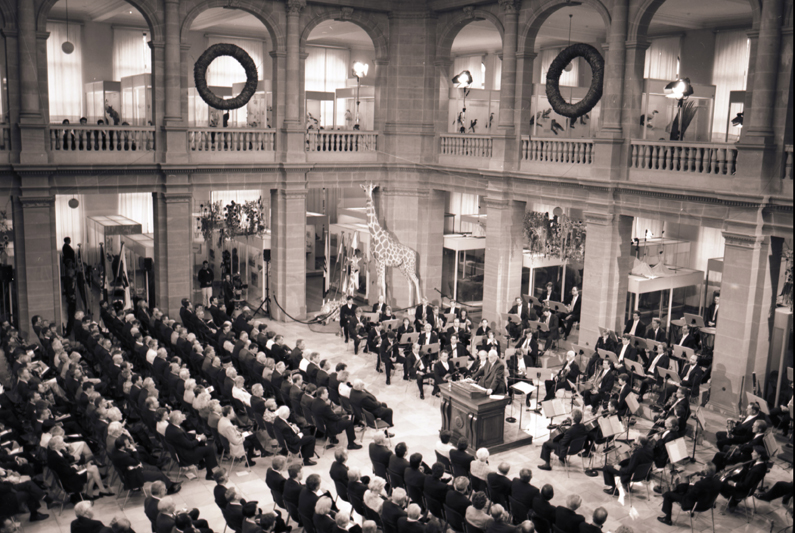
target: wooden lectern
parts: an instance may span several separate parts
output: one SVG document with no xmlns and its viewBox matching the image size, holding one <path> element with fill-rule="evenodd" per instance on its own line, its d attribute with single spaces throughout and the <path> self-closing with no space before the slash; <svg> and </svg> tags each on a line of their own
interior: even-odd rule
<svg viewBox="0 0 795 533">
<path fill-rule="evenodd" d="M 472 383 L 460 382 L 450 382 L 440 387 L 442 399 L 440 407 L 442 418 L 442 429 L 450 430 L 453 434 L 453 442 L 464 436 L 468 439 L 470 448 L 475 450 L 482 447 L 488 448 L 502 444 L 504 440 L 504 416 L 505 406 L 511 402 L 508 394 L 502 399 L 492 399 L 486 394 L 486 390 Z"/>
</svg>

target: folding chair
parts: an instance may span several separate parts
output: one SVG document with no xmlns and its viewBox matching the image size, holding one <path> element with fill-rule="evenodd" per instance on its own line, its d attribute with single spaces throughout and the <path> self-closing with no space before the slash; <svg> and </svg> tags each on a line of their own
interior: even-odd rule
<svg viewBox="0 0 795 533">
<path fill-rule="evenodd" d="M 464 518 L 456 511 L 444 503 L 443 508 L 447 523 L 447 526 L 457 533 L 464 533 L 465 531 Z"/>
<path fill-rule="evenodd" d="M 715 494 L 706 499 L 697 501 L 694 507 L 688 512 L 690 520 L 691 533 L 694 533 L 694 517 L 696 513 L 702 513 L 710 509 L 712 524 L 712 531 L 715 533 L 714 510 L 717 498 L 720 494 L 716 492 Z M 681 512 L 677 515 L 677 519 L 681 513 Z"/>
<path fill-rule="evenodd" d="M 476 527 L 465 521 L 464 520 L 465 533 L 483 533 L 485 532 L 481 529 Z"/>
<path fill-rule="evenodd" d="M 576 439 L 570 443 L 566 452 L 564 462 L 568 467 L 568 457 L 576 455 L 580 456 L 582 462 L 583 470 L 585 470 L 585 466 L 583 454 L 586 440 L 586 437 L 581 437 L 583 438 Z M 570 469 L 566 467 L 567 477 L 570 477 Z"/>
<path fill-rule="evenodd" d="M 436 454 L 437 462 L 441 463 L 444 467 L 446 472 L 451 474 L 453 473 L 452 466 L 449 459 L 437 451 L 434 453 Z"/>
<path fill-rule="evenodd" d="M 385 431 L 391 426 L 384 421 L 376 417 L 371 413 L 365 409 L 361 409 L 362 414 L 366 425 L 365 430 L 368 428 L 378 431 L 384 430 Z M 387 437 L 391 448 L 391 440 Z M 362 439 L 364 442 L 364 433 Z"/>
<path fill-rule="evenodd" d="M 444 513 L 443 504 L 438 500 L 425 494 L 423 496 L 425 503 L 425 507 L 429 513 L 443 521 L 445 520 Z"/>
<path fill-rule="evenodd" d="M 337 480 L 334 481 L 335 488 L 338 498 L 339 498 L 346 502 L 350 502 L 348 494 L 347 485 L 344 484 Z"/>
<path fill-rule="evenodd" d="M 117 494 L 116 501 L 120 499 L 122 491 L 126 491 L 127 493 L 120 507 L 122 512 L 129 498 L 133 492 L 141 492 L 143 487 L 143 483 L 139 484 L 132 483 L 129 478 L 130 477 L 123 475 L 126 473 L 122 470 L 120 470 L 113 464 L 114 471 L 118 474 L 120 481 L 120 489 Z"/>
<path fill-rule="evenodd" d="M 224 458 L 227 458 L 231 460 L 230 468 L 227 471 L 227 475 L 231 475 L 232 472 L 236 463 L 238 461 L 241 465 L 244 461 L 249 471 L 251 470 L 251 466 L 249 463 L 248 457 L 244 450 L 243 457 L 233 457 L 230 451 L 230 445 L 228 439 L 222 435 L 218 433 L 218 437 L 221 443 L 223 450 L 221 461 L 223 462 Z"/>
<path fill-rule="evenodd" d="M 645 483 L 647 491 L 647 501 L 650 501 L 649 480 L 654 463 L 643 464 L 638 465 L 632 476 L 628 490 L 630 498 L 630 508 L 632 505 L 632 493 L 631 484 L 636 482 Z"/>
<path fill-rule="evenodd" d="M 509 496 L 509 507 L 513 520 L 513 525 L 518 525 L 528 518 L 529 510 L 526 506 L 511 496 Z"/>
</svg>

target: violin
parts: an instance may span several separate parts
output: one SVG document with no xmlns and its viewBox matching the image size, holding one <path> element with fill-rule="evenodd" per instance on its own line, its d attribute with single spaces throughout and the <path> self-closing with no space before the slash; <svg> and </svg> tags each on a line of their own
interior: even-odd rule
<svg viewBox="0 0 795 533">
<path fill-rule="evenodd" d="M 741 474 L 745 467 L 756 462 L 753 459 L 748 461 L 734 465 L 725 471 L 719 478 L 722 483 L 734 476 Z"/>
</svg>

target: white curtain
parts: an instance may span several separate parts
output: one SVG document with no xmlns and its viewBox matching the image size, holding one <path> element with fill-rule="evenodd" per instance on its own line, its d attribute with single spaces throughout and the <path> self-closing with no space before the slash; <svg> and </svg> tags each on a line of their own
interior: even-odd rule
<svg viewBox="0 0 795 533">
<path fill-rule="evenodd" d="M 154 233 L 153 204 L 152 193 L 120 193 L 118 196 L 118 214 L 141 224 L 143 234 Z"/>
<path fill-rule="evenodd" d="M 462 222 L 459 215 L 474 215 L 478 214 L 479 199 L 478 195 L 455 192 L 450 192 L 448 195 L 447 208 L 446 212 L 456 215 L 453 229 L 457 232 L 473 232 L 474 228 L 474 224 L 467 222 Z"/>
<path fill-rule="evenodd" d="M 221 56 L 213 61 L 210 65 L 207 72 L 207 81 L 209 86 L 230 87 L 235 83 L 245 82 L 247 78 L 244 69 L 237 60 L 228 56 Z M 264 41 L 260 40 L 209 35 L 208 40 L 208 47 L 220 43 L 226 43 L 236 45 L 247 52 L 257 67 L 258 79 L 263 80 Z"/>
<path fill-rule="evenodd" d="M 502 59 L 495 57 L 493 62 L 494 66 L 493 89 L 498 92 L 501 88 Z"/>
<path fill-rule="evenodd" d="M 462 56 L 454 58 L 453 73 L 454 76 L 459 74 L 465 70 L 469 70 L 473 80 L 471 87 L 473 88 L 480 89 L 484 88 L 485 78 L 483 72 L 483 55 L 473 55 L 469 56 Z"/>
<path fill-rule="evenodd" d="M 74 24 L 70 24 L 68 30 L 68 41 L 74 45 L 74 51 L 70 54 L 65 54 L 62 50 L 62 44 L 67 41 L 67 27 L 65 23 L 47 22 L 47 30 L 50 34 L 47 40 L 47 56 L 50 123 L 61 123 L 65 118 L 76 124 L 83 113 L 83 89 L 81 26 Z"/>
<path fill-rule="evenodd" d="M 547 73 L 551 64 L 563 48 L 555 48 L 542 50 L 541 55 L 541 79 L 540 83 L 543 85 L 546 84 L 546 79 Z M 579 83 L 579 61 L 573 61 L 569 64 L 573 67 L 567 73 L 564 69 L 560 77 L 559 85 L 564 86 L 577 87 Z"/>
<path fill-rule="evenodd" d="M 85 222 L 84 199 L 84 195 L 79 194 L 77 195 L 56 195 L 55 203 L 56 213 L 56 240 L 59 250 L 63 243 L 64 237 L 70 237 L 73 248 L 77 249 L 77 244 L 84 243 L 84 226 Z M 78 199 L 79 205 L 75 210 L 68 206 L 68 202 L 73 198 Z"/>
<path fill-rule="evenodd" d="M 124 77 L 146 73 L 151 73 L 151 50 L 148 44 L 149 38 L 147 29 L 131 29 L 113 28 L 113 80 L 119 81 Z"/>
<path fill-rule="evenodd" d="M 661 237 L 664 229 L 664 221 L 656 219 L 652 219 L 639 217 L 635 217 L 633 221 L 632 237 L 633 239 L 637 238 L 643 240 L 646 235 L 646 229 L 650 232 L 653 237 L 657 238 Z"/>
<path fill-rule="evenodd" d="M 697 242 L 691 243 L 691 268 L 702 271 L 706 271 L 709 259 L 723 257 L 725 242 L 722 232 L 719 228 L 701 227 L 699 229 Z"/>
<path fill-rule="evenodd" d="M 242 204 L 248 201 L 257 201 L 262 195 L 262 191 L 258 189 L 253 190 L 228 190 L 212 191 L 211 196 L 211 200 L 213 203 L 219 201 L 221 202 L 221 206 L 223 207 L 229 204 L 233 201 L 238 204 Z"/>
<path fill-rule="evenodd" d="M 308 55 L 305 62 L 305 91 L 332 92 L 336 89 L 345 87 L 349 76 L 350 50 L 337 48 L 312 46 L 306 48 Z M 324 128 L 331 128 L 334 123 L 333 111 L 335 102 L 329 101 L 322 101 L 320 107 L 320 117 L 316 117 Z"/>
<path fill-rule="evenodd" d="M 741 91 L 746 89 L 747 75 L 749 60 L 749 50 L 750 44 L 745 30 L 726 32 L 719 32 L 716 37 L 715 44 L 715 53 L 712 76 L 712 84 L 716 86 L 716 92 L 712 133 L 714 142 L 723 142 L 726 137 L 726 118 L 729 111 L 729 99 L 731 91 Z M 729 133 L 734 135 L 734 141 L 739 135 L 739 128 L 730 127 Z M 741 109 L 738 105 L 737 112 Z"/>
<path fill-rule="evenodd" d="M 673 80 L 677 78 L 679 71 L 679 60 L 681 52 L 681 37 L 676 36 L 664 38 L 653 39 L 646 53 L 644 74 L 644 78 L 653 79 Z"/>
</svg>

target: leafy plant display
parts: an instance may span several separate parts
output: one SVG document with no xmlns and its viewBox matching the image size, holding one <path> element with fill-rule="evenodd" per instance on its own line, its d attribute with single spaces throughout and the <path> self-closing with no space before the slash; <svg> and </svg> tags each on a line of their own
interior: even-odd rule
<svg viewBox="0 0 795 533">
<path fill-rule="evenodd" d="M 584 223 L 580 221 L 576 221 L 565 215 L 556 216 L 550 219 L 548 213 L 530 211 L 525 214 L 524 225 L 524 231 L 527 247 L 533 255 L 538 255 L 555 257 L 565 261 L 581 264 L 584 260 L 586 229 Z"/>
</svg>

